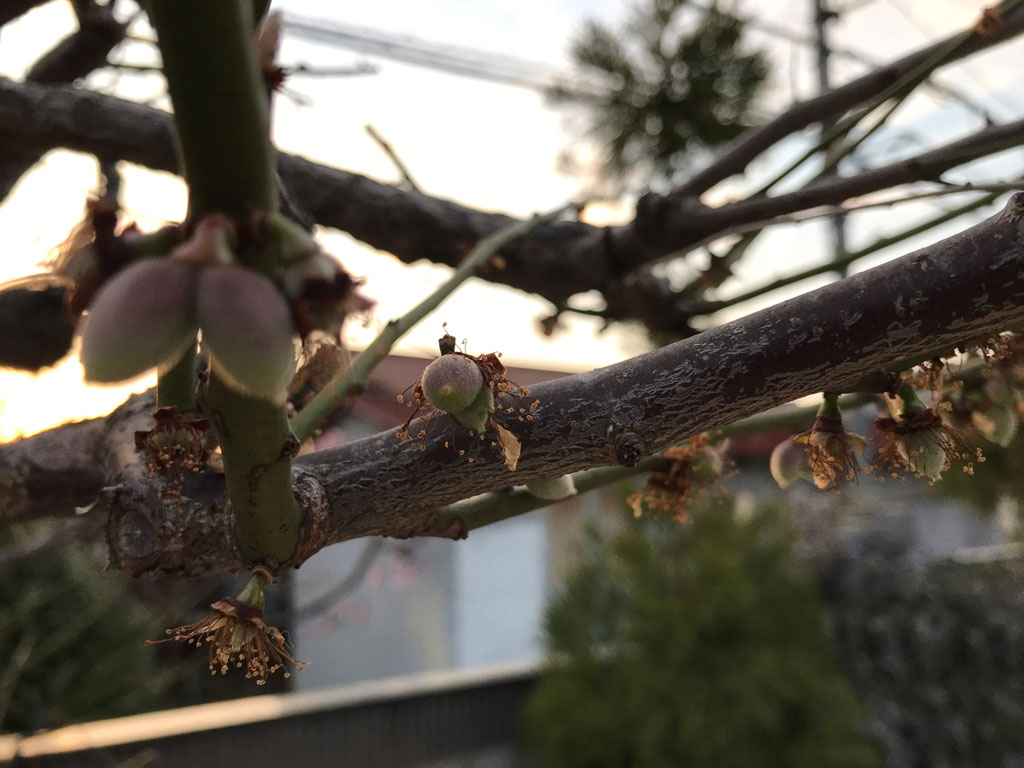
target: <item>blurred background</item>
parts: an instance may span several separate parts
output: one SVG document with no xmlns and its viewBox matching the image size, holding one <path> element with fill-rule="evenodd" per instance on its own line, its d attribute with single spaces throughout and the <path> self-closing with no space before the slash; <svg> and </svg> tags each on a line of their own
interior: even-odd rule
<svg viewBox="0 0 1024 768">
<path fill-rule="evenodd" d="M 181 583 L 141 581 L 103 570 L 102 546 L 69 537 L 61 522 L 0 528 L 0 733 L 0 759 L 31 765 L 212 765 L 231 758 L 255 765 L 508 766 L 842 765 L 931 766 L 1024 766 L 1024 671 L 1019 652 L 1024 626 L 1018 534 L 1021 449 L 1014 412 L 997 445 L 976 434 L 988 458 L 971 477 L 951 473 L 941 483 L 867 481 L 836 496 L 800 480 L 782 492 L 768 474 L 768 456 L 789 430 L 732 439 L 722 481 L 687 507 L 688 522 L 635 517 L 625 500 L 638 486 L 628 482 L 473 532 L 468 542 L 373 540 L 331 546 L 284 580 L 267 612 L 312 667 L 260 690 L 241 678 L 208 676 L 202 652 L 143 642 L 196 617 L 233 585 L 217 578 Z M 521 216 L 586 197 L 585 221 L 598 225 L 626 222 L 645 189 L 666 190 L 742 131 L 787 106 L 975 23 L 984 4 L 965 0 L 786 0 L 721 2 L 660 0 L 383 2 L 344 8 L 315 0 L 279 0 L 285 22 L 280 61 L 293 72 L 274 104 L 274 137 L 281 150 L 472 206 Z M 473 279 L 401 342 L 329 440 L 346 442 L 393 427 L 408 415 L 395 401 L 433 356 L 443 322 L 476 353 L 501 350 L 513 381 L 525 385 L 615 362 L 670 339 L 634 324 L 604 322 L 598 297 L 576 296 L 569 312 L 501 285 Z M 0 281 L 35 274 L 82 216 L 85 198 L 111 183 L 126 217 L 147 230 L 184 216 L 187 195 L 180 179 L 125 163 L 101 170 L 92 156 L 59 150 L 48 153 L 9 190 L 0 208 L 4 247 Z M 1012 41 L 941 70 L 843 163 L 846 171 L 881 165 L 978 129 L 1024 116 L 1021 43 Z M 866 244 L 908 221 L 935 217 L 965 201 L 936 198 L 844 217 L 777 227 L 755 240 L 714 295 L 727 300 Z M 86 388 L 74 356 L 37 375 L 0 370 L 0 440 L 10 441 L 64 422 L 102 415 L 155 382 L 148 377 L 119 388 Z M 356 350 L 450 273 L 425 261 L 409 266 L 329 228 L 319 236 L 378 303 L 373 317 L 347 325 L 345 343 Z M 128 34 L 79 86 L 166 108 L 167 100 L 147 19 L 130 0 L 111 1 Z M 73 3 L 41 3 L 0 28 L 0 76 L 21 80 L 40 56 L 79 25 Z M 704 197 L 710 205 L 744 197 L 817 142 L 811 131 L 791 137 Z M 735 303 L 699 320 L 696 332 L 825 284 L 838 272 L 824 273 Z M 847 271 L 859 271 L 965 228 L 994 210 L 1004 198 L 857 261 Z M 1024 167 L 1021 150 L 1010 150 L 958 169 L 947 180 L 1015 179 Z M 685 285 L 709 265 L 709 253 L 659 268 L 669 280 Z M 847 429 L 868 435 L 875 410 L 851 412 Z M 778 189 L 796 188 L 810 177 L 798 173 Z"/>
</svg>

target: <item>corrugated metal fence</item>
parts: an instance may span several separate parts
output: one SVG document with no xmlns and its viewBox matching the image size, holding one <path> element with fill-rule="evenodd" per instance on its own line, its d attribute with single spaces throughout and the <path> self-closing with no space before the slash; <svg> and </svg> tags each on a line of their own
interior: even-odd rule
<svg viewBox="0 0 1024 768">
<path fill-rule="evenodd" d="M 0 737 L 0 763 L 28 768 L 213 768 L 258 768 L 265 765 L 280 768 L 526 768 L 529 764 L 517 746 L 522 706 L 536 679 L 536 664 L 528 663 L 450 672 L 440 672 L 348 686 L 328 691 L 263 696 L 78 725 L 28 737 Z"/>
</svg>

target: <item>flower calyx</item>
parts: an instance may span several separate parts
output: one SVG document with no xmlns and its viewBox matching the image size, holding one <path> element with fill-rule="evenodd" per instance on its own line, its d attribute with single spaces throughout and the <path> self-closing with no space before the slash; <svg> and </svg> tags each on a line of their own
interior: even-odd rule
<svg viewBox="0 0 1024 768">
<path fill-rule="evenodd" d="M 662 455 L 671 462 L 667 470 L 651 474 L 642 489 L 628 497 L 627 502 L 636 517 L 668 515 L 678 522 L 684 522 L 688 519 L 690 505 L 707 493 L 720 489 L 719 481 L 726 467 L 723 445 L 713 444 L 707 432 L 693 437 L 685 444 L 668 448 Z"/>
</svg>

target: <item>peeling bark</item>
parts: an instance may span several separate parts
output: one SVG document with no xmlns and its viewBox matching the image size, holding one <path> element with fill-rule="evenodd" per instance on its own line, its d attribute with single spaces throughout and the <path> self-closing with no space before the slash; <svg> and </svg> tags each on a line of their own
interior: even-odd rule
<svg viewBox="0 0 1024 768">
<path fill-rule="evenodd" d="M 803 396 L 826 390 L 841 392 L 865 375 L 907 358 L 930 356 L 990 335 L 1024 319 L 1024 195 L 1016 195 L 1000 214 L 962 233 L 888 263 L 742 319 L 616 365 L 534 386 L 527 400 L 501 399 L 505 424 L 523 443 L 517 472 L 506 470 L 500 448 L 457 427 L 454 438 L 465 456 L 444 445 L 453 433 L 446 417 L 439 418 L 422 449 L 397 439 L 392 431 L 295 460 L 294 489 L 305 511 L 300 551 L 293 566 L 325 545 L 369 535 L 461 537 L 465 527 L 438 520 L 437 509 L 472 495 L 595 466 L 634 461 L 699 432 L 721 426 Z M 0 448 L 0 467 L 34 468 L 48 452 L 77 440 L 86 448 L 70 452 L 82 463 L 64 469 L 116 468 L 117 487 L 104 490 L 100 507 L 107 513 L 112 565 L 136 573 L 191 575 L 238 567 L 241 563 L 223 500 L 223 478 L 209 473 L 187 480 L 181 501 L 164 501 L 138 461 L 130 435 L 149 404 L 137 397 L 101 427 L 94 421 L 62 428 Z M 41 511 L 42 501 L 26 502 L 16 480 L 30 476 L 23 471 L 2 476 L 0 504 L 13 503 L 15 509 Z M 519 409 L 536 399 L 541 402 L 530 420 L 519 421 Z M 100 456 L 98 465 L 85 461 L 90 454 Z M 73 493 L 50 500 L 66 504 Z"/>
</svg>

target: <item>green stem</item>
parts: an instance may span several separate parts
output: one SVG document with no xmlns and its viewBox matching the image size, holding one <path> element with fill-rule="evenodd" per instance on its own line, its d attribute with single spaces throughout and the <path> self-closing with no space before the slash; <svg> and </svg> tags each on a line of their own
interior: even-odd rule
<svg viewBox="0 0 1024 768">
<path fill-rule="evenodd" d="M 175 407 L 179 413 L 195 409 L 197 404 L 195 395 L 196 381 L 195 375 L 196 361 L 196 350 L 194 345 L 173 367 L 158 377 L 157 384 L 157 407 Z"/>
<path fill-rule="evenodd" d="M 268 107 L 261 73 L 251 44 L 254 25 L 252 3 L 244 0 L 152 0 L 149 5 L 150 17 L 157 34 L 184 165 L 184 176 L 189 188 L 190 215 L 194 218 L 214 211 L 237 217 L 253 210 L 268 211 L 277 209 L 274 155 L 269 138 Z"/>
<path fill-rule="evenodd" d="M 277 210 L 278 200 L 273 150 L 269 137 L 268 106 L 262 77 L 252 44 L 253 6 L 249 0 L 150 0 L 149 11 L 158 39 L 172 103 L 189 193 L 190 219 L 195 219 L 216 211 L 240 219 L 254 211 L 269 212 Z M 226 386 L 212 370 L 203 405 L 219 438 L 239 548 L 247 563 L 266 563 L 273 570 L 295 552 L 302 512 L 291 491 L 290 463 L 293 441 L 283 407 L 241 395 Z M 237 254 L 247 266 L 272 275 L 278 267 L 273 249 L 263 248 Z"/>
<path fill-rule="evenodd" d="M 239 601 L 255 607 L 262 611 L 265 606 L 264 588 L 270 582 L 261 571 L 257 570 L 257 572 L 253 573 L 243 588 L 238 594 L 235 599 Z"/>
<path fill-rule="evenodd" d="M 842 420 L 842 413 L 839 404 L 839 394 L 826 392 L 823 396 L 823 401 L 817 413 L 818 417 L 834 421 Z"/>
<path fill-rule="evenodd" d="M 925 403 L 920 399 L 911 385 L 904 385 L 898 390 L 898 395 L 901 401 L 901 405 L 900 416 L 907 416 L 922 412 L 928 409 Z"/>
<path fill-rule="evenodd" d="M 391 320 L 384 329 L 356 359 L 344 374 L 331 380 L 292 420 L 291 429 L 301 443 L 308 439 L 343 402 L 350 395 L 362 391 L 370 373 L 387 356 L 394 345 L 400 338 L 443 302 L 453 291 L 504 247 L 529 233 L 538 225 L 555 220 L 566 211 L 578 206 L 564 206 L 542 215 L 536 215 L 527 220 L 515 223 L 481 240 L 447 281 L 401 318 Z"/>
<path fill-rule="evenodd" d="M 426 535 L 444 535 L 455 528 L 468 531 L 476 529 L 539 509 L 552 506 L 562 502 L 540 499 L 522 488 L 508 492 L 498 492 L 485 494 L 449 505 L 440 510 L 436 521 Z M 671 462 L 660 455 L 644 458 L 636 467 L 612 466 L 590 469 L 571 474 L 576 491 L 580 494 L 639 474 L 666 470 Z"/>
</svg>

